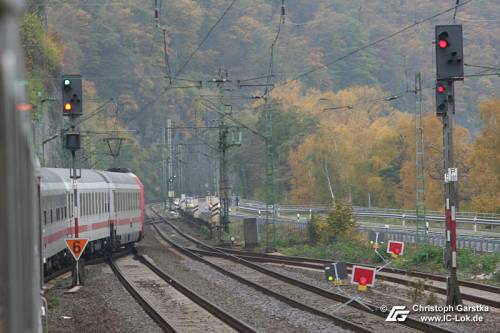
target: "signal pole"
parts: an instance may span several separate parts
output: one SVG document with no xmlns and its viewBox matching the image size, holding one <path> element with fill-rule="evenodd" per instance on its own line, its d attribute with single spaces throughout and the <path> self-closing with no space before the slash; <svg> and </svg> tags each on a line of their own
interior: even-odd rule
<svg viewBox="0 0 500 333">
<path fill-rule="evenodd" d="M 436 62 L 437 83 L 436 88 L 436 106 L 437 115 L 442 117 L 443 129 L 444 186 L 445 196 L 446 254 L 445 262 L 451 273 L 447 279 L 447 305 L 456 306 L 462 303 L 457 274 L 457 256 L 456 249 L 457 245 L 456 226 L 456 214 L 458 206 L 458 195 L 457 190 L 458 174 L 454 159 L 453 134 L 453 119 L 455 111 L 454 81 L 463 80 L 463 42 L 461 25 L 435 26 Z"/>
<path fill-rule="evenodd" d="M 446 251 L 447 265 L 450 270 L 450 275 L 447 282 L 447 304 L 455 306 L 462 303 L 458 282 L 457 271 L 456 244 L 457 240 L 456 233 L 456 214 L 458 203 L 457 183 L 458 179 L 457 169 L 455 166 L 453 140 L 453 117 L 455 112 L 455 108 L 453 83 L 451 83 L 452 91 L 451 93 L 450 104 L 446 113 L 443 117 L 443 147 L 445 178 L 444 182 L 445 194 L 445 209 L 446 231 Z"/>
<path fill-rule="evenodd" d="M 78 219 L 79 219 L 78 208 L 78 179 L 82 176 L 78 172 L 76 161 L 76 151 L 80 149 L 80 134 L 76 123 L 76 119 L 81 116 L 83 112 L 82 79 L 80 75 L 64 75 L 62 79 L 63 112 L 63 116 L 67 116 L 70 118 L 71 130 L 66 133 L 65 138 L 65 148 L 71 152 L 72 160 L 70 168 L 70 178 L 72 179 L 73 199 L 73 210 L 74 232 L 74 237 L 78 238 L 79 234 Z"/>
</svg>

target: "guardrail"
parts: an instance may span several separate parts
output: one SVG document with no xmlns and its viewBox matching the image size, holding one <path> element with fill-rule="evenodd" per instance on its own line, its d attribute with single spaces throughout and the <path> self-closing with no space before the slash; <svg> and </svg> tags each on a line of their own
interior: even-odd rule
<svg viewBox="0 0 500 333">
<path fill-rule="evenodd" d="M 398 219 L 403 221 L 403 226 L 405 221 L 412 221 L 416 220 L 416 216 L 415 211 L 407 210 L 380 208 L 371 208 L 354 206 L 353 209 L 354 216 L 359 217 L 381 218 L 390 219 Z M 310 216 L 315 213 L 325 213 L 329 211 L 331 207 L 326 205 L 294 206 L 292 205 L 271 205 L 268 212 L 282 218 L 284 214 L 298 214 L 300 220 L 300 214 L 306 214 Z M 500 214 L 490 214 L 467 212 L 458 212 L 456 221 L 459 223 L 471 224 L 474 231 L 477 231 L 477 225 L 500 226 Z M 255 212 L 260 212 L 261 215 L 265 215 L 267 211 L 266 204 L 258 201 L 240 200 L 238 207 L 241 210 L 245 210 Z M 427 211 L 425 219 L 430 222 L 444 223 L 444 213 L 435 211 Z"/>
</svg>

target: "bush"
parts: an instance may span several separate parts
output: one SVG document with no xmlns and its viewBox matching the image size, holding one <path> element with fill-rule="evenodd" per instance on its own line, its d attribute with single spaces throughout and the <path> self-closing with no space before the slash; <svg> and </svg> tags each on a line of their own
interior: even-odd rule
<svg viewBox="0 0 500 333">
<path fill-rule="evenodd" d="M 353 217 L 352 210 L 351 206 L 346 205 L 339 200 L 336 200 L 334 210 L 330 211 L 326 220 L 328 236 L 329 240 L 334 240 L 351 236 L 354 229 L 356 225 Z"/>
<path fill-rule="evenodd" d="M 325 228 L 324 227 L 325 222 L 324 221 L 321 217 L 317 215 L 313 215 L 309 224 L 308 225 L 308 234 L 309 242 L 313 244 L 320 242 L 322 234 Z"/>
</svg>

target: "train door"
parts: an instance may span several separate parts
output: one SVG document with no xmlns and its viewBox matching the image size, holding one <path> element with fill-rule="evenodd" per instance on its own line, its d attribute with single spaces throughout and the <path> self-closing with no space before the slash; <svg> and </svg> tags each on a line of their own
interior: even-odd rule
<svg viewBox="0 0 500 333">
<path fill-rule="evenodd" d="M 112 252 L 117 245 L 116 243 L 117 223 L 118 219 L 117 206 L 117 191 L 113 190 L 108 193 L 108 215 L 110 235 L 110 257 Z"/>
</svg>

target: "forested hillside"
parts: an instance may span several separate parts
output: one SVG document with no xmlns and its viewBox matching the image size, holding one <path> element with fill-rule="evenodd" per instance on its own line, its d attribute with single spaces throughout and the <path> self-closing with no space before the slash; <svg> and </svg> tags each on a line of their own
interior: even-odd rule
<svg viewBox="0 0 500 333">
<path fill-rule="evenodd" d="M 272 63 L 273 75 L 269 80 L 275 85 L 268 101 L 273 107 L 274 160 L 277 200 L 302 203 L 331 201 L 332 194 L 358 205 L 367 205 L 368 193 L 374 206 L 414 208 L 415 201 L 415 73 L 422 72 L 426 195 L 429 208 L 441 208 L 442 198 L 441 122 L 434 114 L 434 25 L 453 23 L 453 10 L 409 29 L 387 40 L 343 58 L 356 49 L 454 6 L 456 1 L 406 0 L 323 0 L 309 1 L 285 0 L 284 24 L 280 19 L 282 0 L 236 0 L 205 41 L 207 34 L 230 4 L 231 0 L 87 0 L 31 0 L 23 27 L 28 83 L 32 104 L 40 105 L 41 96 L 58 96 L 59 76 L 63 73 L 81 73 L 85 81 L 85 114 L 100 109 L 97 115 L 82 123 L 82 129 L 90 132 L 109 131 L 127 139 L 114 162 L 103 139 L 112 134 L 89 134 L 84 139 L 83 167 L 107 168 L 113 165 L 130 167 L 145 179 L 149 199 L 160 198 L 161 138 L 168 117 L 177 125 L 173 143 L 182 145 L 178 166 L 182 166 L 182 175 L 176 181 L 183 192 L 200 194 L 214 191 L 214 178 L 217 153 L 202 143 L 202 139 L 215 146 L 218 133 L 211 129 L 217 116 L 209 106 L 220 102 L 209 95 L 218 94 L 217 86 L 207 83 L 223 68 L 228 74 L 224 103 L 232 106 L 233 116 L 260 133 L 265 131 L 262 101 L 249 98 L 264 94 L 264 87 L 238 87 L 237 81 L 248 84 L 265 83 L 270 62 L 271 44 L 277 37 Z M 498 68 L 500 52 L 500 8 L 497 2 L 476 0 L 457 9 L 456 22 L 463 24 L 466 79 L 457 85 L 456 157 L 460 174 L 462 209 L 500 212 L 500 98 L 500 80 L 489 67 Z M 264 198 L 265 150 L 262 138 L 244 130 L 242 146 L 230 149 L 230 178 L 234 192 L 242 196 L 260 199 Z M 59 117 L 59 103 L 41 103 L 40 112 L 49 112 L 39 141 L 57 131 L 62 124 L 51 120 Z M 64 160 L 53 156 L 51 164 L 61 166 Z M 154 19 L 155 2 L 159 9 L 159 20 Z M 382 100 L 388 96 L 398 96 L 390 101 Z M 349 106 L 327 111 L 323 108 Z M 33 54 L 44 55 L 37 60 Z M 205 127 L 195 131 L 194 126 Z M 122 131 L 135 130 L 136 134 Z"/>
</svg>

